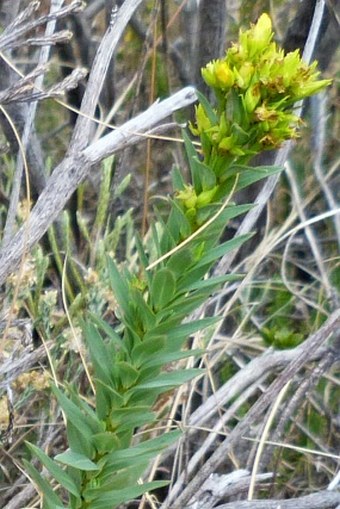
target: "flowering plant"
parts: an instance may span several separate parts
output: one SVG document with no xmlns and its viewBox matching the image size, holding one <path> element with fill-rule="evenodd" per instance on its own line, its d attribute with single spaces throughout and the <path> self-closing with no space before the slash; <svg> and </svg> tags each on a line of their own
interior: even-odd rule
<svg viewBox="0 0 340 509">
<path fill-rule="evenodd" d="M 213 165 L 218 155 L 225 155 L 231 161 L 237 157 L 245 156 L 245 160 L 262 150 L 274 149 L 280 146 L 285 140 L 297 137 L 300 120 L 294 113 L 294 105 L 298 100 L 316 93 L 330 84 L 331 80 L 317 80 L 319 73 L 316 69 L 317 61 L 309 66 L 302 61 L 298 50 L 286 54 L 272 41 L 273 37 L 271 20 L 267 14 L 262 14 L 257 23 L 246 31 L 240 31 L 239 41 L 229 48 L 224 58 L 209 62 L 202 72 L 205 82 L 214 89 L 217 99 L 217 106 L 214 110 L 202 102 L 196 109 L 196 125 L 192 127 L 192 132 L 201 137 L 206 164 Z"/>
<path fill-rule="evenodd" d="M 214 91 L 217 105 L 213 108 L 202 94 L 198 94 L 200 101 L 196 109 L 195 123 L 190 126 L 191 132 L 200 137 L 201 151 L 196 156 L 200 161 L 200 167 L 193 179 L 194 185 L 187 185 L 177 193 L 177 198 L 194 227 L 199 226 L 206 218 L 199 209 L 218 200 L 230 189 L 230 179 L 234 178 L 237 166 L 246 164 L 250 158 L 262 151 L 279 148 L 285 140 L 298 138 L 302 120 L 293 113 L 296 102 L 321 90 L 331 83 L 330 79 L 318 80 L 317 62 L 308 65 L 302 60 L 298 50 L 286 54 L 274 41 L 271 20 L 267 14 L 262 14 L 257 23 L 245 31 L 240 31 L 239 40 L 228 49 L 225 57 L 208 63 L 202 70 L 202 75 L 205 81 Z M 196 154 L 191 150 L 191 159 Z"/>
<path fill-rule="evenodd" d="M 252 205 L 232 205 L 229 199 L 233 192 L 282 169 L 275 167 L 256 168 L 244 166 L 250 157 L 263 150 L 275 148 L 288 139 L 297 137 L 300 121 L 294 114 L 294 102 L 325 88 L 331 80 L 317 80 L 316 63 L 309 66 L 303 63 L 297 51 L 286 55 L 274 44 L 270 18 L 264 13 L 249 30 L 240 32 L 239 41 L 228 49 L 225 58 L 211 62 L 202 70 L 203 78 L 215 91 L 217 103 L 213 108 L 200 93 L 195 124 L 191 126 L 192 133 L 200 137 L 201 145 L 198 151 L 185 132 L 184 137 L 191 173 L 191 182 L 187 184 L 179 168 L 173 171 L 174 196 L 169 199 L 169 211 L 166 219 L 156 210 L 157 218 L 144 242 L 136 235 L 135 241 L 139 259 L 137 270 L 132 272 L 109 259 L 107 272 L 117 304 L 115 312 L 119 324 L 116 328 L 97 316 L 89 315 L 82 325 L 92 364 L 94 402 L 90 403 L 72 387 L 62 390 L 54 386 L 53 391 L 66 417 L 69 449 L 52 459 L 34 445 L 28 445 L 62 489 L 60 495 L 32 464 L 25 462 L 26 470 L 43 495 L 43 509 L 111 509 L 147 491 L 164 485 L 164 480 L 142 484 L 138 482 L 152 457 L 179 437 L 177 430 L 142 441 L 137 439 L 136 430 L 147 426 L 148 433 L 157 416 L 154 411 L 155 403 L 160 394 L 180 385 L 201 373 L 199 369 L 183 369 L 173 363 L 202 352 L 182 349 L 187 337 L 219 319 L 214 317 L 183 323 L 184 319 L 207 299 L 213 292 L 230 279 L 229 275 L 206 279 L 206 275 L 219 258 L 242 244 L 249 236 L 240 236 L 219 244 L 221 234 L 229 220 L 249 210 Z M 165 369 L 171 362 L 172 370 Z"/>
</svg>

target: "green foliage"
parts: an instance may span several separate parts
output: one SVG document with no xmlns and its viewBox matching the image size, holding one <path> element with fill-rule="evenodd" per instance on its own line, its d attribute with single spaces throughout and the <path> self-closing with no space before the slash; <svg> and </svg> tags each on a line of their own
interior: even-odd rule
<svg viewBox="0 0 340 509">
<path fill-rule="evenodd" d="M 291 93 L 287 95 L 279 90 L 277 59 L 284 54 L 273 45 L 270 19 L 265 14 L 249 31 L 240 33 L 240 42 L 229 50 L 225 61 L 211 62 L 203 71 L 204 78 L 216 93 L 218 105 L 216 111 L 201 94 L 196 113 L 196 126 L 192 130 L 201 137 L 201 150 L 197 150 L 187 134 L 183 134 L 192 180 L 187 183 L 178 167 L 173 172 L 173 195 L 168 201 L 169 212 L 166 221 L 158 211 L 145 241 L 132 231 L 132 221 L 126 216 L 124 220 L 137 252 L 137 262 L 132 269 L 107 255 L 105 271 L 115 302 L 115 317 L 119 323 L 112 325 L 96 310 L 86 314 L 81 326 L 91 360 L 91 371 L 95 400 L 94 405 L 69 384 L 62 389 L 53 385 L 52 390 L 66 418 L 68 449 L 52 459 L 34 446 L 28 445 L 31 451 L 47 469 L 53 481 L 49 482 L 26 461 L 27 471 L 43 495 L 43 508 L 94 509 L 112 509 L 132 498 L 166 484 L 162 482 L 138 483 L 152 458 L 179 438 L 178 430 L 155 436 L 151 429 L 155 419 L 154 407 L 160 395 L 202 374 L 202 370 L 172 363 L 203 352 L 186 350 L 185 344 L 189 336 L 216 323 L 220 318 L 212 317 L 184 322 L 191 312 L 197 309 L 223 284 L 231 279 L 229 275 L 209 279 L 209 272 L 219 259 L 242 245 L 251 235 L 243 235 L 224 242 L 220 240 L 229 220 L 246 212 L 253 205 L 235 205 L 231 200 L 233 193 L 280 171 L 278 167 L 247 167 L 246 163 L 250 156 L 265 148 L 272 148 L 296 134 L 297 121 L 291 110 L 295 99 L 311 94 L 328 84 L 327 80 L 316 82 L 315 65 L 307 68 L 297 55 L 285 56 L 282 77 Z M 101 231 L 107 223 L 112 165 L 110 161 L 105 165 L 99 204 L 94 222 L 94 231 L 90 233 L 84 221 L 82 227 L 90 245 L 96 245 Z M 265 333 L 274 342 L 288 343 L 297 340 L 296 334 L 278 332 L 274 326 Z M 50 237 L 59 271 L 62 271 L 62 260 L 58 253 L 59 245 L 52 231 Z M 66 506 L 52 488 L 56 482 L 70 495 Z M 66 214 L 62 247 L 69 250 L 69 218 Z M 141 428 L 149 432 L 145 440 L 139 439 L 136 431 Z M 105 245 L 99 249 L 99 257 L 112 250 Z M 70 299 L 73 294 L 73 285 L 68 281 L 67 292 Z M 118 231 L 108 239 L 116 246 Z M 73 276 L 77 282 L 78 269 L 72 264 Z M 276 90 L 263 97 L 269 85 Z M 297 74 L 304 69 L 304 77 L 298 79 Z M 257 64 L 256 70 L 249 66 Z"/>
<path fill-rule="evenodd" d="M 304 335 L 301 333 L 295 332 L 287 327 L 272 326 L 271 328 L 267 327 L 262 327 L 261 333 L 263 337 L 266 344 L 274 346 L 275 348 L 282 349 L 293 348 L 301 343 L 304 339 Z"/>
</svg>

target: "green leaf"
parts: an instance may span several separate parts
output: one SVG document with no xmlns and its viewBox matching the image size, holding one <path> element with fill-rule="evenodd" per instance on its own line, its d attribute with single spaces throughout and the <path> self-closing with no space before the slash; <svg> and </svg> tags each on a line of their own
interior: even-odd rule
<svg viewBox="0 0 340 509">
<path fill-rule="evenodd" d="M 260 180 L 268 177 L 275 174 L 282 172 L 284 168 L 280 166 L 263 166 L 255 167 L 236 165 L 228 169 L 228 175 L 239 174 L 239 176 L 236 189 L 239 190 L 245 188 L 254 183 Z"/>
<path fill-rule="evenodd" d="M 202 207 L 197 210 L 196 218 L 197 224 L 201 226 L 204 222 L 205 223 L 220 209 L 221 205 L 220 203 L 212 203 Z M 206 237 L 205 232 L 201 238 Z M 221 230 L 220 229 L 219 234 L 221 234 Z M 226 225 L 227 224 L 222 225 L 225 227 Z"/>
<path fill-rule="evenodd" d="M 229 220 L 242 214 L 253 208 L 254 205 L 250 204 L 238 205 L 231 204 L 223 210 L 217 217 L 215 217 L 214 221 L 205 227 L 203 235 L 199 238 L 198 238 L 196 243 L 200 243 L 205 242 L 206 250 L 215 245 L 223 232 L 228 223 Z M 220 202 L 206 208 L 211 208 L 211 214 L 214 215 L 218 211 L 220 207 Z M 204 216 L 206 211 L 205 207 L 198 211 L 198 218 L 202 219 Z"/>
<path fill-rule="evenodd" d="M 68 386 L 70 396 L 69 400 L 81 411 L 83 411 L 83 422 L 85 418 L 93 433 L 100 432 L 104 430 L 103 423 L 101 422 L 93 408 L 91 407 L 79 393 L 79 389 L 71 386 Z"/>
<path fill-rule="evenodd" d="M 125 489 L 127 487 L 136 485 L 137 481 L 141 478 L 148 468 L 150 460 L 144 461 L 146 462 L 139 461 L 127 468 L 121 470 L 117 472 L 115 472 L 114 476 L 110 475 L 105 476 L 101 476 L 102 482 L 102 491 L 109 491 Z"/>
<path fill-rule="evenodd" d="M 175 342 L 179 339 L 181 340 L 187 337 L 196 332 L 216 323 L 221 320 L 221 317 L 210 317 L 202 319 L 178 325 L 176 323 L 172 325 L 170 321 L 161 325 L 157 327 L 145 337 L 152 337 L 165 334 L 167 338 L 166 346 L 171 348 L 171 343 Z"/>
<path fill-rule="evenodd" d="M 138 318 L 139 316 L 139 321 L 143 326 L 143 330 L 147 330 L 152 328 L 155 324 L 155 315 L 149 304 L 145 302 L 142 292 L 136 288 L 131 288 L 130 293 L 131 300 L 133 303 L 134 312 L 132 316 L 132 323 L 130 318 L 129 323 L 131 327 L 137 322 L 138 324 Z"/>
<path fill-rule="evenodd" d="M 66 452 L 56 455 L 54 459 L 61 463 L 80 470 L 87 471 L 96 471 L 100 470 L 98 466 L 88 458 L 85 455 L 77 453 L 71 450 L 67 450 Z"/>
<path fill-rule="evenodd" d="M 188 274 L 189 277 L 184 280 L 184 283 L 179 286 L 181 293 L 169 306 L 158 313 L 157 317 L 161 320 L 164 313 L 164 317 L 171 316 L 176 316 L 180 320 L 184 319 L 189 314 L 202 304 L 221 287 L 221 284 L 230 281 L 241 280 L 243 276 L 239 274 L 222 276 L 215 278 L 203 280 L 201 279 L 197 281 L 196 275 L 202 276 L 201 275 L 206 272 L 206 264 L 201 272 L 195 272 L 193 271 Z M 191 275 L 193 283 L 189 284 Z"/>
<path fill-rule="evenodd" d="M 142 461 L 134 462 L 134 464 L 127 468 L 117 471 L 109 471 L 104 468 L 100 474 L 100 486 L 87 486 L 83 493 L 84 498 L 87 500 L 96 501 L 99 496 L 106 492 L 111 491 L 124 489 L 127 487 L 136 485 L 137 481 L 141 478 L 147 469 L 150 461 L 150 458 L 146 461 Z M 91 506 L 91 502 L 89 502 L 90 508 Z"/>
<path fill-rule="evenodd" d="M 128 174 L 120 181 L 116 187 L 115 187 L 113 196 L 116 198 L 122 195 L 129 185 L 131 181 L 131 174 Z"/>
<path fill-rule="evenodd" d="M 218 119 L 216 114 L 212 107 L 211 106 L 209 101 L 200 91 L 196 90 L 196 94 L 198 98 L 198 99 L 202 106 L 204 110 L 212 125 L 214 125 L 218 123 Z"/>
<path fill-rule="evenodd" d="M 120 381 L 120 382 L 124 389 L 131 387 L 136 381 L 138 379 L 139 373 L 131 364 L 125 361 L 120 361 L 115 364 L 115 365 L 117 372 L 117 376 Z"/>
<path fill-rule="evenodd" d="M 253 232 L 248 234 L 244 234 L 225 242 L 210 250 L 207 254 L 203 255 L 196 267 L 198 268 L 201 266 L 215 262 L 226 254 L 234 249 L 238 248 L 240 246 L 246 241 L 253 236 Z"/>
<path fill-rule="evenodd" d="M 176 246 L 177 242 L 174 237 L 168 225 L 169 221 L 169 218 L 167 223 L 165 223 L 159 210 L 154 206 L 154 212 L 157 219 L 157 223 L 152 223 L 151 227 L 152 231 L 152 241 L 155 247 L 157 255 L 156 257 L 158 258 Z M 161 238 L 159 241 L 158 234 L 159 229 Z M 177 240 L 178 235 L 178 231 L 179 230 L 175 231 Z M 170 217 L 172 212 L 170 209 Z"/>
<path fill-rule="evenodd" d="M 154 413 L 150 411 L 150 407 L 145 405 L 141 405 L 139 406 L 135 406 L 128 408 L 112 409 L 110 420 L 110 424 L 117 429 L 119 433 L 128 429 L 133 429 L 154 421 L 155 417 Z"/>
<path fill-rule="evenodd" d="M 165 344 L 166 338 L 165 336 L 158 336 L 157 338 L 155 337 L 148 339 L 143 340 L 143 342 L 139 344 L 134 347 L 131 353 L 131 358 L 133 361 L 135 366 L 139 366 L 148 359 L 153 357 L 154 354 L 160 351 L 164 348 Z"/>
<path fill-rule="evenodd" d="M 166 306 L 167 303 L 172 300 L 174 296 L 176 288 L 176 280 L 174 275 L 172 271 L 167 268 L 161 268 L 155 272 L 152 282 L 151 291 L 151 295 L 155 309 L 159 310 Z"/>
<path fill-rule="evenodd" d="M 84 415 L 75 404 L 60 391 L 56 386 L 52 385 L 51 387 L 52 391 L 55 395 L 60 405 L 64 411 L 68 420 L 74 425 L 85 438 L 90 439 L 93 433 L 92 429 L 87 422 Z"/>
<path fill-rule="evenodd" d="M 106 384 L 101 380 L 96 378 L 95 383 L 105 388 L 111 395 L 111 402 L 112 404 L 117 406 L 123 404 L 124 400 L 123 396 L 113 388 L 113 387 Z"/>
<path fill-rule="evenodd" d="M 174 166 L 171 171 L 171 175 L 173 190 L 176 191 L 184 190 L 185 186 L 185 182 L 181 172 L 179 168 L 176 166 Z"/>
<path fill-rule="evenodd" d="M 172 362 L 186 358 L 194 356 L 196 357 L 203 354 L 205 350 L 199 349 L 193 350 L 185 350 L 168 353 L 161 352 L 160 354 L 151 356 L 143 365 L 143 368 L 154 367 L 160 367 Z"/>
<path fill-rule="evenodd" d="M 186 292 L 188 288 L 192 285 L 196 284 L 197 282 L 202 280 L 202 279 L 208 271 L 211 264 L 207 263 L 206 265 L 202 265 L 198 267 L 194 264 L 191 268 L 184 272 L 183 276 L 179 280 L 177 284 L 179 292 Z"/>
<path fill-rule="evenodd" d="M 89 349 L 90 354 L 92 363 L 94 368 L 96 377 L 97 377 L 109 384 L 111 381 L 111 372 L 112 374 L 111 366 L 113 361 L 110 357 L 108 349 L 105 344 L 102 338 L 97 329 L 93 324 L 89 323 L 83 323 L 82 326 L 85 336 L 87 345 Z"/>
<path fill-rule="evenodd" d="M 198 172 L 200 176 L 200 180 L 202 188 L 202 191 L 207 191 L 213 189 L 216 184 L 216 176 L 212 169 L 208 166 L 199 160 L 198 156 L 196 154 L 195 168 L 197 172 Z"/>
<path fill-rule="evenodd" d="M 167 227 L 169 231 L 171 236 L 174 239 L 176 246 L 181 239 L 189 236 L 192 232 L 190 223 L 187 218 L 185 214 L 180 207 L 176 201 L 169 199 L 169 201 L 171 204 L 171 210 L 168 218 Z"/>
<path fill-rule="evenodd" d="M 149 491 L 165 486 L 169 484 L 167 481 L 154 481 L 133 487 L 129 487 L 121 490 L 115 490 L 107 492 L 101 495 L 95 500 L 91 502 L 91 509 L 113 509 L 119 505 L 132 500 L 137 497 Z"/>
<path fill-rule="evenodd" d="M 144 249 L 143 244 L 143 243 L 138 232 L 135 232 L 135 240 L 138 253 L 139 260 L 143 268 L 144 269 L 150 264 L 149 259 Z M 143 273 L 143 275 L 146 277 L 148 286 L 152 285 L 151 284 L 151 276 L 150 271 L 146 271 L 145 269 Z M 154 239 L 154 235 L 153 233 L 153 237 Z M 155 234 L 156 236 L 156 231 Z"/>
<path fill-rule="evenodd" d="M 177 297 L 173 303 L 169 304 L 169 308 L 165 308 L 157 315 L 160 319 L 163 313 L 167 314 L 171 316 L 176 316 L 180 322 L 190 313 L 203 303 L 206 298 L 206 295 L 210 293 L 208 291 L 204 294 L 201 292 L 195 292 L 191 294 L 184 294 L 180 297 Z M 181 295 L 183 291 L 183 288 L 181 288 Z"/>
<path fill-rule="evenodd" d="M 152 251 L 153 257 L 157 259 L 161 257 L 164 249 L 164 245 L 166 245 L 168 250 L 170 245 L 175 245 L 176 243 L 171 234 L 167 226 L 164 222 L 162 217 L 157 207 L 154 207 L 154 211 L 158 221 L 151 224 L 151 233 L 152 231 L 150 242 L 154 248 L 150 250 Z"/>
<path fill-rule="evenodd" d="M 34 466 L 26 460 L 22 459 L 26 471 L 37 488 L 40 493 L 44 496 L 44 503 L 48 509 L 65 508 L 61 500 L 54 491 L 46 480 L 42 476 Z"/>
<path fill-rule="evenodd" d="M 57 482 L 76 497 L 80 497 L 80 492 L 71 477 L 62 469 L 50 458 L 40 449 L 34 445 L 27 442 L 25 442 L 27 446 L 32 452 L 41 462 L 48 470 L 53 476 Z"/>
<path fill-rule="evenodd" d="M 111 432 L 103 432 L 92 436 L 92 441 L 94 446 L 100 455 L 102 455 L 106 453 L 111 452 L 120 448 L 120 442 L 116 434 Z"/>
<path fill-rule="evenodd" d="M 178 251 L 168 258 L 167 264 L 167 268 L 174 272 L 176 276 L 183 274 L 187 268 L 192 265 L 193 261 L 193 256 L 191 248 L 183 248 Z"/>
<path fill-rule="evenodd" d="M 172 388 L 183 384 L 187 382 L 193 378 L 205 373 L 205 369 L 201 369 L 191 368 L 193 369 L 178 370 L 168 373 L 162 373 L 152 380 L 143 383 L 139 385 L 136 385 L 135 389 L 138 390 L 154 388 L 158 389 L 167 387 Z"/>
<path fill-rule="evenodd" d="M 106 468 L 116 469 L 117 470 L 131 466 L 136 461 L 144 458 L 146 454 L 153 453 L 158 453 L 165 448 L 179 439 L 182 434 L 181 430 L 175 430 L 161 435 L 153 439 L 147 440 L 129 448 L 114 452 L 108 455 L 107 459 Z"/>
<path fill-rule="evenodd" d="M 229 274 L 198 281 L 193 283 L 186 288 L 188 291 L 204 289 L 211 290 L 222 285 L 227 282 L 236 281 L 242 279 L 244 276 L 244 274 L 238 274 Z"/>
<path fill-rule="evenodd" d="M 91 438 L 93 434 L 103 431 L 103 425 L 100 421 L 96 419 L 95 414 L 92 416 L 84 414 L 75 403 L 74 403 L 68 398 L 56 387 L 52 386 L 52 390 L 57 398 L 59 403 L 66 415 L 67 419 L 68 437 L 70 446 L 79 452 L 91 455 L 93 449 L 91 443 Z M 87 403 L 83 402 L 81 403 L 85 404 Z"/>
<path fill-rule="evenodd" d="M 91 441 L 82 434 L 79 431 L 68 419 L 66 428 L 67 430 L 67 438 L 69 447 L 74 451 L 80 453 L 78 454 L 83 454 L 88 457 L 92 457 L 94 455 L 95 451 Z"/>
<path fill-rule="evenodd" d="M 113 344 L 117 346 L 119 350 L 123 350 L 126 354 L 127 353 L 127 349 L 121 337 L 115 331 L 107 322 L 97 315 L 93 313 L 89 313 L 89 316 L 91 320 L 94 324 L 98 326 L 98 328 L 104 332 L 112 342 Z"/>
</svg>

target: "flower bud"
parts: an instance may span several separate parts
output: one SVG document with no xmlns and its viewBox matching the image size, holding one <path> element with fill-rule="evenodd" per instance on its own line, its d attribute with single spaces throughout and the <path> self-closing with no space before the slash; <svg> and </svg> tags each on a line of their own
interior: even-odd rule
<svg viewBox="0 0 340 509">
<path fill-rule="evenodd" d="M 201 69 L 201 73 L 204 80 L 208 86 L 215 87 L 217 86 L 216 78 L 215 73 L 215 63 L 216 61 L 212 60 L 214 61 L 209 62 L 205 67 Z"/>
<path fill-rule="evenodd" d="M 263 13 L 260 17 L 257 22 L 250 30 L 249 38 L 248 43 L 248 48 L 249 54 L 257 54 L 267 47 L 270 42 L 273 36 L 271 20 L 267 13 Z"/>
<path fill-rule="evenodd" d="M 215 74 L 218 86 L 223 89 L 227 89 L 232 87 L 234 83 L 234 75 L 227 63 L 220 60 L 215 63 Z"/>
<path fill-rule="evenodd" d="M 197 200 L 197 208 L 200 208 L 206 205 L 209 205 L 213 200 L 215 194 L 218 189 L 218 186 L 214 186 L 212 189 L 205 191 L 202 192 L 198 195 Z"/>
<path fill-rule="evenodd" d="M 252 113 L 255 109 L 259 102 L 261 98 L 261 93 L 259 84 L 258 83 L 247 89 L 247 90 L 244 97 L 244 102 L 246 109 L 247 113 Z"/>
<path fill-rule="evenodd" d="M 179 191 L 177 194 L 177 199 L 182 202 L 184 206 L 186 209 L 190 209 L 195 208 L 197 200 L 197 196 L 195 190 L 191 187 L 193 186 L 187 185 L 184 190 Z"/>
<path fill-rule="evenodd" d="M 199 133 L 201 133 L 207 130 L 211 127 L 211 123 L 208 117 L 205 112 L 204 107 L 200 104 L 195 108 L 196 110 L 196 119 L 197 129 Z"/>
<path fill-rule="evenodd" d="M 312 81 L 313 82 L 300 83 L 299 86 L 294 89 L 294 100 L 298 100 L 303 98 L 314 94 L 318 92 L 332 83 L 332 79 L 324 79 L 326 80 Z"/>
</svg>

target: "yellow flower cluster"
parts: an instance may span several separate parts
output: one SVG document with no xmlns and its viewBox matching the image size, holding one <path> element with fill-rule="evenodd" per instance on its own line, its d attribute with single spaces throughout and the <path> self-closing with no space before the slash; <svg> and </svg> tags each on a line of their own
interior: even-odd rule
<svg viewBox="0 0 340 509">
<path fill-rule="evenodd" d="M 205 152 L 205 160 L 211 164 L 211 156 L 224 155 L 230 158 L 245 156 L 246 159 L 264 149 L 273 149 L 279 147 L 285 140 L 297 137 L 300 121 L 293 112 L 294 102 L 319 91 L 330 84 L 331 80 L 317 80 L 319 73 L 316 69 L 316 62 L 309 66 L 302 61 L 298 50 L 285 54 L 273 40 L 272 22 L 267 14 L 262 14 L 257 23 L 253 25 L 246 31 L 240 31 L 239 40 L 228 49 L 225 58 L 209 62 L 202 72 L 205 82 L 214 89 L 217 99 L 217 107 L 212 112 L 207 111 L 206 105 L 200 104 L 196 109 L 196 125 L 191 127 L 194 134 L 201 136 Z"/>
</svg>

